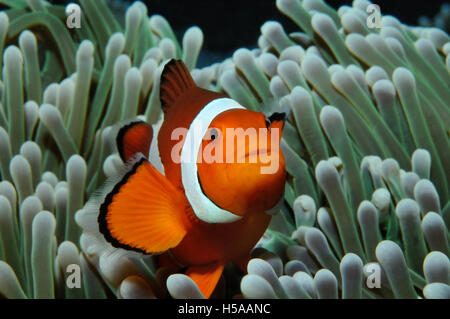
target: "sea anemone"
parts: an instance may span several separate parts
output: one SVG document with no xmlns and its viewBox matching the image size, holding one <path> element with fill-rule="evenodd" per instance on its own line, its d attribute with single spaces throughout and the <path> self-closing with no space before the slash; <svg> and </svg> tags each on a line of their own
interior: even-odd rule
<svg viewBox="0 0 450 319">
<path fill-rule="evenodd" d="M 0 41 L 3 59 L 1 91 L 0 126 L 0 295 L 9 298 L 103 298 L 116 296 L 122 298 L 202 298 L 200 291 L 189 277 L 160 267 L 152 256 L 124 255 L 113 250 L 99 234 L 96 220 L 86 213 L 86 201 L 107 178 L 115 175 L 124 165 L 115 148 L 114 135 L 117 124 L 137 116 L 151 123 L 160 121 L 159 76 L 166 60 L 175 57 L 184 59 L 198 86 L 225 93 L 250 109 L 260 111 L 291 110 L 283 135 L 282 146 L 288 174 L 283 207 L 253 252 L 245 275 L 229 264 L 213 297 L 275 298 L 450 298 L 450 242 L 449 165 L 444 163 L 449 151 L 450 112 L 448 107 L 450 78 L 450 37 L 439 28 L 406 26 L 392 16 L 382 16 L 380 28 L 368 28 L 367 0 L 357 0 L 336 10 L 319 0 L 276 0 L 276 7 L 298 25 L 300 31 L 287 34 L 279 22 L 269 21 L 262 25 L 257 49 L 239 49 L 228 60 L 200 69 L 194 68 L 204 39 L 198 27 L 187 29 L 180 45 L 169 24 L 161 15 L 147 16 L 146 6 L 137 1 L 126 10 L 124 27 L 116 19 L 103 1 L 80 0 L 85 28 L 67 30 L 65 9 L 39 0 L 23 1 L 2 1 L 11 8 L 0 14 Z M 80 265 L 82 276 L 82 289 L 67 288 L 68 265 Z"/>
<path fill-rule="evenodd" d="M 64 7 L 37 0 L 31 1 L 4 1 L 8 9 L 0 13 L 0 31 L 2 58 L 1 106 L 0 111 L 1 184 L 0 255 L 1 262 L 0 295 L 9 298 L 77 298 L 84 297 L 101 298 L 112 294 L 108 284 L 98 273 L 88 252 L 80 250 L 81 229 L 76 223 L 74 216 L 82 208 L 89 197 L 104 181 L 114 167 L 114 159 L 113 126 L 118 122 L 133 118 L 139 115 L 150 122 L 159 117 L 158 82 L 163 61 L 172 58 L 183 58 L 189 68 L 194 68 L 202 43 L 202 31 L 195 26 L 187 30 L 180 45 L 168 23 L 162 16 L 147 17 L 147 7 L 139 1 L 126 9 L 125 26 L 120 25 L 103 1 L 80 1 L 83 27 L 71 29 L 65 25 L 67 17 Z M 82 289 L 66 287 L 67 267 L 72 264 L 78 265 L 83 275 Z M 124 296 L 137 295 L 130 287 L 140 287 L 142 281 L 131 279 L 124 281 Z M 124 263 L 119 261 L 110 268 L 116 269 Z"/>
</svg>

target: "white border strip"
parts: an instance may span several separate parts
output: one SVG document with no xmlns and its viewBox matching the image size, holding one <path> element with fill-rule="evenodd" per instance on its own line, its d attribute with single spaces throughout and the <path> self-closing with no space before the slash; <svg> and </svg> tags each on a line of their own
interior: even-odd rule
<svg viewBox="0 0 450 319">
<path fill-rule="evenodd" d="M 222 209 L 216 205 L 203 193 L 198 179 L 197 168 L 197 159 L 199 150 L 204 136 L 207 131 L 209 126 L 215 117 L 225 111 L 233 109 L 246 109 L 241 105 L 232 99 L 226 98 L 220 98 L 212 101 L 203 108 L 194 119 L 189 128 L 181 152 L 181 167 L 182 183 L 184 187 L 186 196 L 193 209 L 196 216 L 203 221 L 209 223 L 228 223 L 236 221 L 243 217 Z"/>
</svg>

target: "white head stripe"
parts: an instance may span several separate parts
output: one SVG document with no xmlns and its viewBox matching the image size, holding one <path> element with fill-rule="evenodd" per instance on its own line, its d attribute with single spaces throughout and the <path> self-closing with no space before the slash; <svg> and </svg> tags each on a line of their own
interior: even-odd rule
<svg viewBox="0 0 450 319">
<path fill-rule="evenodd" d="M 182 183 L 184 187 L 186 196 L 193 209 L 196 216 L 204 222 L 213 223 L 225 223 L 234 222 L 242 217 L 222 209 L 216 205 L 203 193 L 198 179 L 197 168 L 197 159 L 202 140 L 209 126 L 215 117 L 225 111 L 233 109 L 244 109 L 244 107 L 232 99 L 226 98 L 220 98 L 212 101 L 205 106 L 197 115 L 192 122 L 186 135 L 184 143 L 181 152 L 181 165 Z"/>
</svg>

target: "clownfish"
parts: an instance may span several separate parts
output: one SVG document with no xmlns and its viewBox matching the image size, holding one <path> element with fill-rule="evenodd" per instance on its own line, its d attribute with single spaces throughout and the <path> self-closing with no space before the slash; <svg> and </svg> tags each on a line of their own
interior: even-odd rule
<svg viewBox="0 0 450 319">
<path fill-rule="evenodd" d="M 144 121 L 133 121 L 119 129 L 116 139 L 119 155 L 127 165 L 127 171 L 106 195 L 98 208 L 98 218 L 99 230 L 112 246 L 147 254 L 159 254 L 159 263 L 175 270 L 186 269 L 185 274 L 195 282 L 204 296 L 209 298 L 217 284 L 227 262 L 233 262 L 245 270 L 250 257 L 250 252 L 265 232 L 273 214 L 279 210 L 284 197 L 286 174 L 284 158 L 279 146 L 285 119 L 285 113 L 275 113 L 268 117 L 261 113 L 248 110 L 235 101 L 221 94 L 198 87 L 182 61 L 171 59 L 165 66 L 161 74 L 160 93 L 163 121 L 158 131 Z M 155 148 L 159 153 L 157 163 L 148 161 Z M 241 139 L 237 133 L 249 133 Z M 250 143 L 251 133 L 255 136 L 254 143 Z M 264 173 L 270 164 L 273 169 Z"/>
</svg>

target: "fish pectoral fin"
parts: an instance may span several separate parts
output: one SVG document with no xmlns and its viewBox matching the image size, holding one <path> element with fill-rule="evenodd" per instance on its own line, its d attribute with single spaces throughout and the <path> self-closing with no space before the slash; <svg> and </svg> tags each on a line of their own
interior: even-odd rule
<svg viewBox="0 0 450 319">
<path fill-rule="evenodd" d="M 209 298 L 214 290 L 219 280 L 224 269 L 225 263 L 216 262 L 203 266 L 192 266 L 187 269 L 186 273 L 197 285 L 201 292 L 205 297 L 205 298 Z"/>
<path fill-rule="evenodd" d="M 138 152 L 142 153 L 144 156 L 148 156 L 153 135 L 153 130 L 151 125 L 145 122 L 141 121 L 134 121 L 121 127 L 118 132 L 116 138 L 116 142 L 118 151 L 120 156 L 125 163 L 131 158 Z"/>
<path fill-rule="evenodd" d="M 107 195 L 100 209 L 98 220 L 100 230 L 109 242 L 116 247 L 148 253 L 155 253 L 162 252 L 177 246 L 184 237 L 187 231 L 183 216 L 186 206 L 184 194 L 173 186 L 160 172 L 142 156 L 122 178 Z"/>
</svg>

